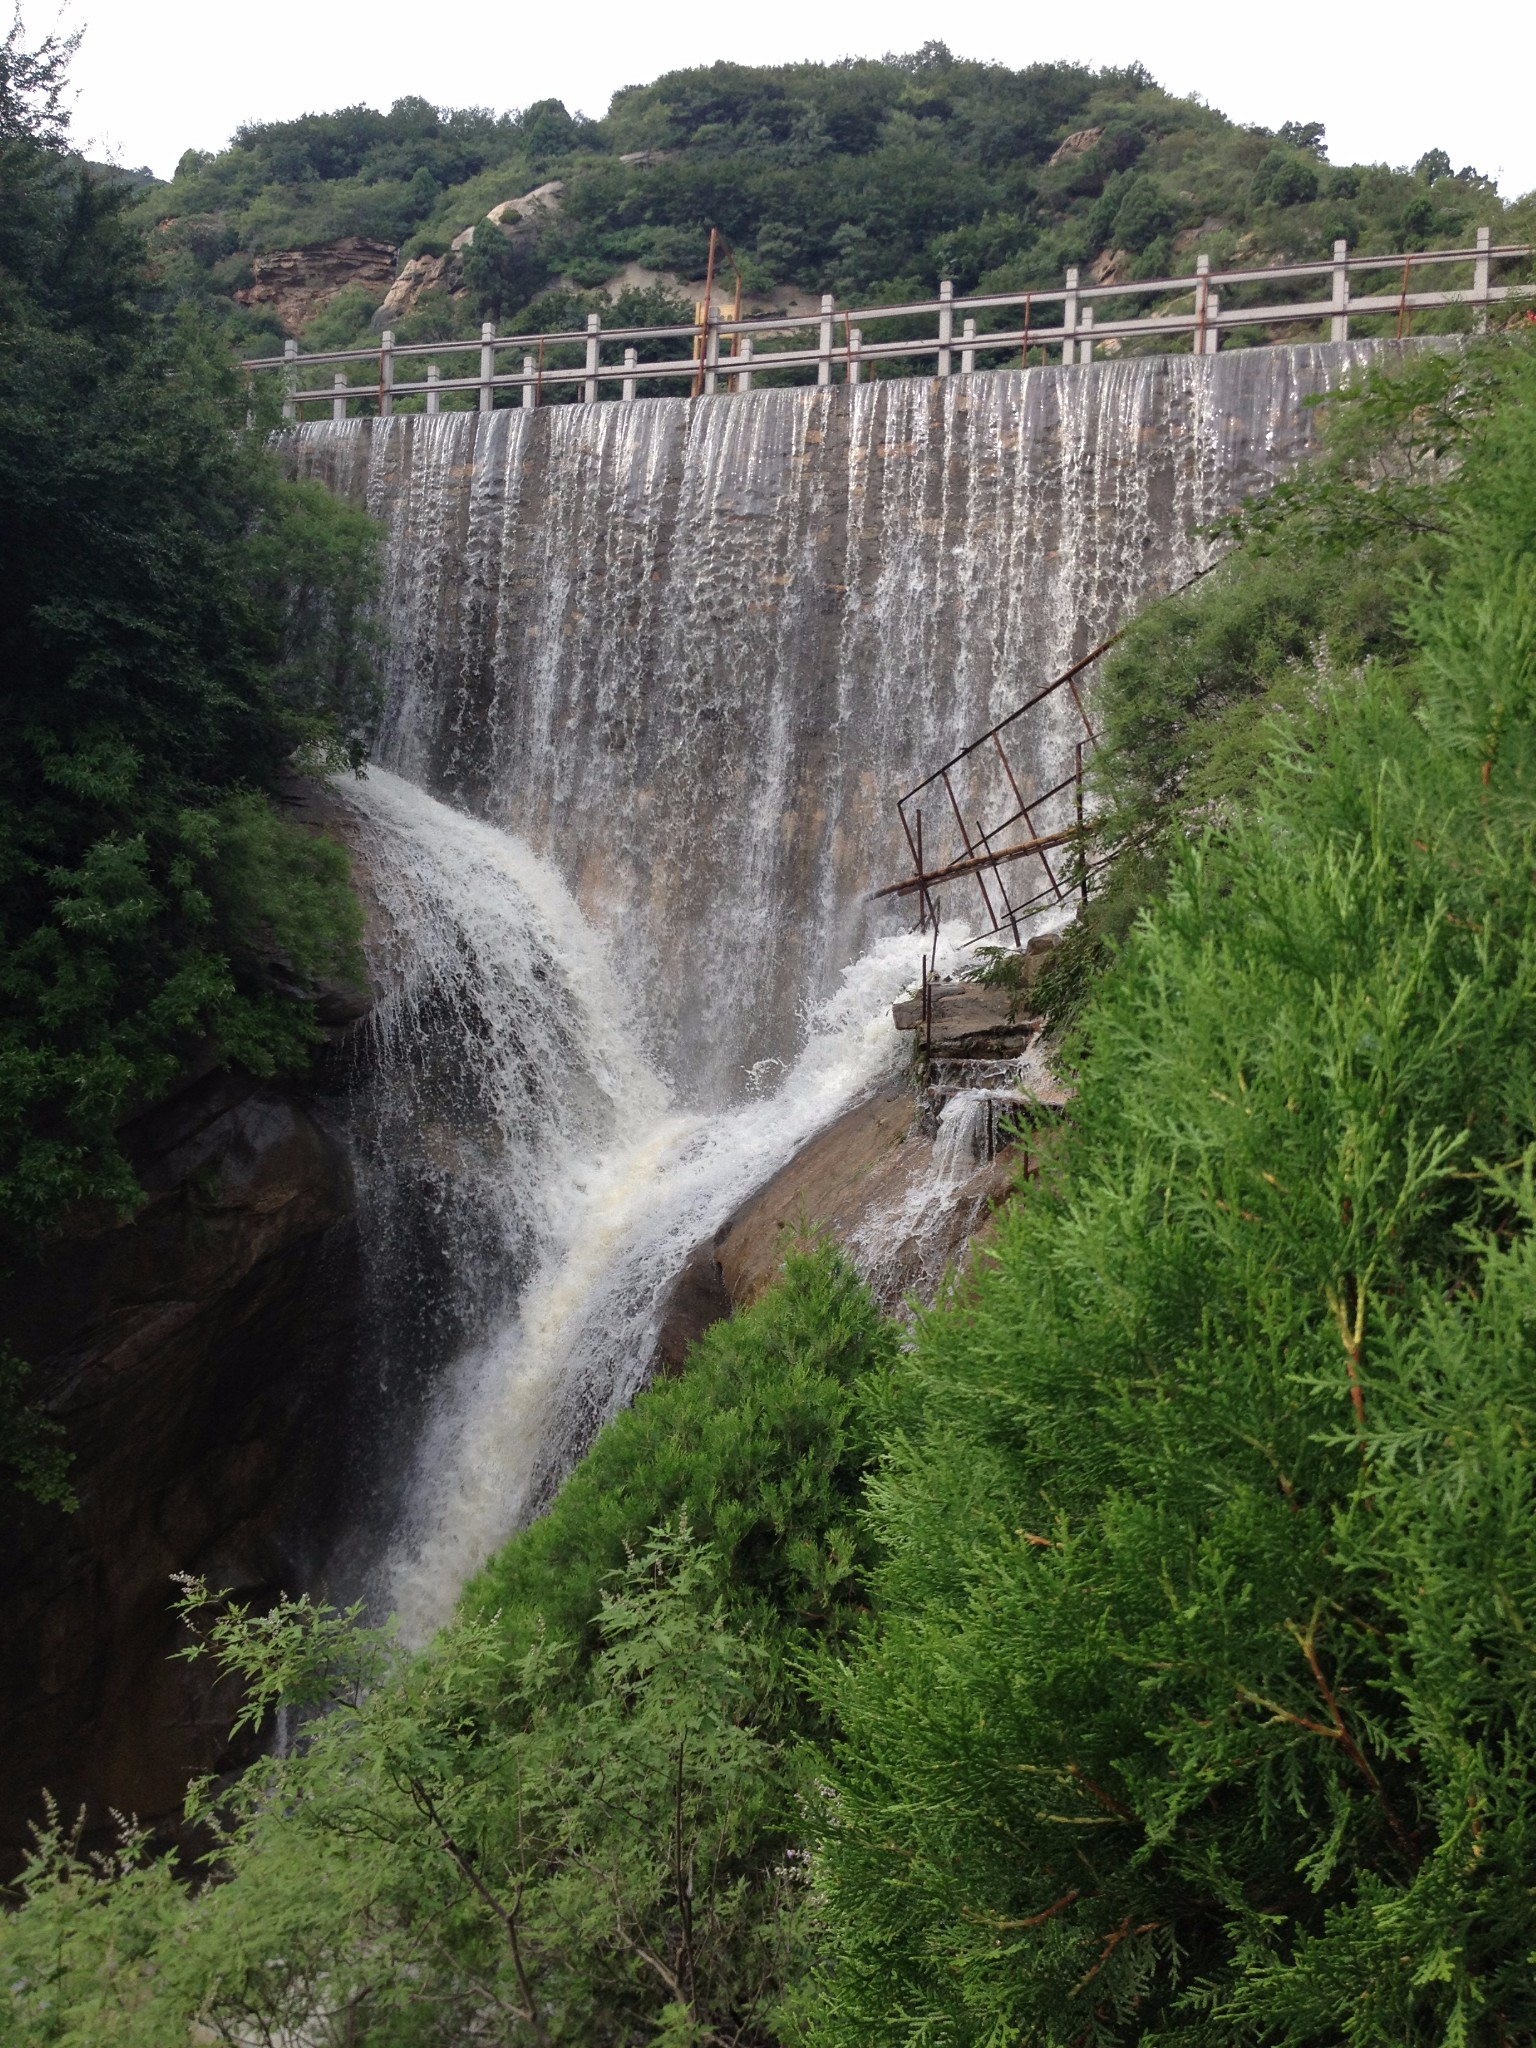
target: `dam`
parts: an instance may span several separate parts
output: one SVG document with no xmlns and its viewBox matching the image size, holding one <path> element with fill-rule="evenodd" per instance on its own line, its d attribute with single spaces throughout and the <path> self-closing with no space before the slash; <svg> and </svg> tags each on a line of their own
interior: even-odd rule
<svg viewBox="0 0 1536 2048">
<path fill-rule="evenodd" d="M 445 1616 L 467 1574 L 545 1499 L 603 1419 L 644 1384 L 665 1291 L 692 1246 L 837 1112 L 892 1072 L 902 1054 L 887 1009 L 918 972 L 909 912 L 868 896 L 902 860 L 895 794 L 1220 551 L 1211 527 L 1315 446 L 1313 400 L 1383 347 L 1357 341 L 820 388 L 301 425 L 287 442 L 293 469 L 368 507 L 384 524 L 389 648 L 377 772 L 347 796 L 395 940 L 363 1075 L 342 1111 L 358 1163 L 372 1327 L 360 1403 L 381 1445 L 337 1573 L 421 1637 Z"/>
</svg>

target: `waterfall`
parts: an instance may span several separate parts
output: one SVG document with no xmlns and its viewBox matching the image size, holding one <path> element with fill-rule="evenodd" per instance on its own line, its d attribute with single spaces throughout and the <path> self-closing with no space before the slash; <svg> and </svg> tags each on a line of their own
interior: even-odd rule
<svg viewBox="0 0 1536 2048">
<path fill-rule="evenodd" d="M 420 1642 L 446 1615 L 463 1582 L 548 1494 L 606 1416 L 632 1398 L 651 1360 L 656 1319 L 675 1275 L 694 1244 L 848 1102 L 889 1072 L 902 1056 L 887 1011 L 918 970 L 920 941 L 897 934 L 871 947 L 809 1017 L 805 1045 L 777 1086 L 725 1110 L 691 1108 L 635 1048 L 632 993 L 556 871 L 502 830 L 454 811 L 384 769 L 343 793 L 382 917 L 374 964 L 387 986 L 358 1048 L 347 1116 L 357 1162 L 374 1349 L 361 1391 L 373 1423 L 372 1499 L 359 1505 L 333 1575 L 398 1614 L 405 1639 Z"/>
<path fill-rule="evenodd" d="M 660 1295 L 691 1244 L 901 1053 L 884 1007 L 917 970 L 902 911 L 867 894 L 906 866 L 894 796 L 1111 631 L 1148 591 L 1173 586 L 1213 558 L 1207 527 L 1307 451 L 1315 429 L 1305 402 L 1369 356 L 1368 342 L 860 385 L 303 426 L 288 443 L 295 468 L 370 506 L 385 523 L 390 651 L 378 770 L 356 798 L 402 940 L 352 1119 L 366 1186 L 365 1228 L 391 1330 L 379 1336 L 380 1398 L 401 1413 L 389 1593 L 417 1634 L 443 1615 L 464 1575 L 536 1504 L 599 1419 L 635 1390 Z M 1047 776 L 1066 731 L 1046 724 L 1024 775 Z"/>
</svg>

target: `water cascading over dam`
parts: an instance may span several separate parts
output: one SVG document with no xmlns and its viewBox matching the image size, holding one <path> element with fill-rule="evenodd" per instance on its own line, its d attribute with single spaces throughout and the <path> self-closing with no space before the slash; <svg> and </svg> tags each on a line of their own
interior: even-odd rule
<svg viewBox="0 0 1536 2048">
<path fill-rule="evenodd" d="M 296 469 L 371 507 L 386 525 L 389 694 L 376 754 L 389 774 L 357 797 L 376 866 L 414 879 L 391 908 L 419 950 L 397 970 L 358 1137 L 383 1323 L 394 1293 L 441 1296 L 440 1335 L 413 1338 L 426 1397 L 416 1449 L 395 1489 L 389 1593 L 417 1632 L 440 1617 L 464 1575 L 539 1499 L 596 1423 L 644 1374 L 655 1307 L 687 1247 L 901 1052 L 883 1011 L 918 961 L 902 911 L 866 898 L 907 864 L 892 804 L 897 793 L 1110 632 L 1149 591 L 1170 588 L 1213 558 L 1205 527 L 1292 466 L 1316 433 L 1306 402 L 1371 353 L 1366 342 L 956 378 L 305 426 L 290 443 Z M 392 1003 L 462 1036 L 478 1163 L 423 1167 L 420 1142 L 409 1143 L 421 1032 L 389 1023 Z M 436 1241 L 434 1281 L 399 1254 L 402 1174 L 421 1192 L 406 1238 Z M 562 1064 L 559 1082 L 510 1077 Z M 483 1008 L 465 1022 L 466 974 Z"/>
</svg>

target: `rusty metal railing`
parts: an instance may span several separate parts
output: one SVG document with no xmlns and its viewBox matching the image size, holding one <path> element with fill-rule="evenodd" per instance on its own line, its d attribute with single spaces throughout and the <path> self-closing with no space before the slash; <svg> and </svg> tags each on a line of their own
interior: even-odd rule
<svg viewBox="0 0 1536 2048">
<path fill-rule="evenodd" d="M 984 924 L 972 937 L 1000 936 L 1023 946 L 1022 921 L 1077 898 L 1086 903 L 1091 877 L 1114 858 L 1113 848 L 1091 856 L 1091 832 L 1085 813 L 1085 766 L 1100 741 L 1085 704 L 1079 682 L 1124 635 L 1122 626 L 897 799 L 897 810 L 913 872 L 870 893 L 872 899 L 917 897 L 920 931 L 939 926 L 939 891 L 947 884 L 977 885 Z M 1207 566 L 1167 595 L 1179 595 L 1211 571 Z M 1065 720 L 1054 716 L 1058 705 L 1071 703 Z M 1008 885 L 1020 869 L 1025 877 L 1022 887 Z"/>
</svg>

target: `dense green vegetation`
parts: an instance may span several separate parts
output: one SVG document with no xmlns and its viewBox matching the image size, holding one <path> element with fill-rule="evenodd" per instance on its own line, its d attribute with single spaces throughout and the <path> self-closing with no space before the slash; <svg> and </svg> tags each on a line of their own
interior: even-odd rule
<svg viewBox="0 0 1536 2048">
<path fill-rule="evenodd" d="M 834 291 L 842 303 L 925 297 L 944 274 L 963 292 L 1058 285 L 1064 266 L 1113 259 L 1115 279 L 1167 275 L 1198 245 L 1219 262 L 1324 254 L 1339 235 L 1367 252 L 1451 244 L 1487 221 L 1516 239 L 1529 214 L 1506 209 L 1488 180 L 1429 148 L 1413 169 L 1329 165 L 1320 125 L 1293 121 L 1275 132 L 1238 126 L 1199 101 L 1170 96 L 1145 72 L 1042 63 L 1019 71 L 958 58 L 935 42 L 909 57 L 767 67 L 714 63 L 621 91 L 600 121 L 572 117 L 559 102 L 541 101 L 512 117 L 401 100 L 385 114 L 361 107 L 242 128 L 221 154 L 187 153 L 170 184 L 143 196 L 139 217 L 156 228 L 162 294 L 218 307 L 243 342 L 266 345 L 279 337 L 271 311 L 236 306 L 229 296 L 250 283 L 252 255 L 360 234 L 397 245 L 403 257 L 442 253 L 492 206 L 559 178 L 560 207 L 537 234 L 477 235 L 463 262 L 397 326 L 407 342 L 470 332 L 484 314 L 511 332 L 578 324 L 594 293 L 633 263 L 681 280 L 702 278 L 711 226 L 726 235 L 748 290 Z M 352 291 L 315 319 L 313 346 L 367 338 L 371 294 Z M 653 318 L 676 319 L 671 302 L 660 302 Z"/>
<path fill-rule="evenodd" d="M 237 1061 L 257 1074 L 300 1066 L 318 1037 L 311 1000 L 317 978 L 351 971 L 360 927 L 340 849 L 306 836 L 274 812 L 269 793 L 296 757 L 333 764 L 358 759 L 373 692 L 365 611 L 373 586 L 374 543 L 368 522 L 316 489 L 285 483 L 215 330 L 193 310 L 155 316 L 143 237 L 130 221 L 128 188 L 90 173 L 64 151 L 58 106 L 67 46 L 28 52 L 14 29 L 0 53 L 0 542 L 7 568 L 0 607 L 5 686 L 0 702 L 0 1263 L 26 1257 L 82 1198 L 131 1207 L 137 1193 L 115 1137 L 123 1118 L 162 1094 L 192 1056 Z M 36 1483 L 38 1442 L 7 1422 L 0 1435 Z M 14 1422 L 16 1373 L 0 1377 L 0 1406 Z"/>
<path fill-rule="evenodd" d="M 1045 1182 L 1021 1187 L 974 1275 L 902 1345 L 833 1255 L 794 1258 L 781 1288 L 697 1346 L 687 1369 L 610 1426 L 543 1521 L 506 1548 L 422 1655 L 301 1600 L 259 1617 L 188 1588 L 207 1654 L 247 1681 L 247 1714 L 330 1706 L 293 1753 L 191 1803 L 224 1832 L 201 1890 L 130 1836 L 117 1860 L 93 1864 L 50 1826 L 0 1937 L 11 2037 L 24 2044 L 180 2040 L 194 2017 L 215 2038 L 384 2043 L 711 2043 L 1184 2044 L 1184 2048 L 1503 2048 L 1536 2035 L 1530 1850 L 1536 1830 L 1536 1372 L 1536 892 L 1536 351 L 1504 341 L 1371 376 L 1340 408 L 1331 457 L 1251 519 L 1230 568 L 1133 634 L 1116 676 L 1107 788 L 1158 839 L 1159 883 L 1085 999 L 1072 1123 Z M 1291 562 L 1299 601 L 1281 608 L 1276 565 Z"/>
<path fill-rule="evenodd" d="M 825 1694 L 841 1726 L 836 1804 L 822 1862 L 838 1966 L 826 2040 L 1170 2040 L 1208 2044 L 1524 2040 L 1532 2033 L 1530 1848 L 1536 1805 L 1532 1470 L 1536 1066 L 1530 1020 L 1536 978 L 1536 363 L 1524 349 L 1500 365 L 1498 400 L 1464 436 L 1461 474 L 1439 496 L 1444 552 L 1435 584 L 1397 589 L 1405 661 L 1319 674 L 1312 715 L 1292 708 L 1239 816 L 1170 852 L 1169 888 L 1095 994 L 1070 1158 L 1059 1182 L 1016 1203 L 960 1312 L 934 1315 L 883 1403 L 873 1509 L 877 1627 Z"/>
</svg>

